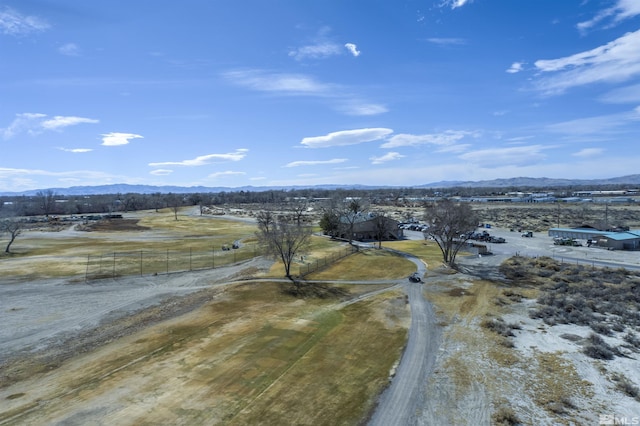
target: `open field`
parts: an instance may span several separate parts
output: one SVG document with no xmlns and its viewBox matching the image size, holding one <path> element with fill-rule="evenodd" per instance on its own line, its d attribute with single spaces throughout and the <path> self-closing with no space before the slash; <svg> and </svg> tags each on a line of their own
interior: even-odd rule
<svg viewBox="0 0 640 426">
<path fill-rule="evenodd" d="M 402 354 L 411 317 L 404 289 L 393 283 L 404 282 L 416 265 L 388 250 L 365 250 L 342 259 L 306 278 L 327 282 L 322 298 L 295 298 L 282 291 L 283 265 L 260 257 L 245 264 L 189 273 L 121 277 L 82 283 L 88 254 L 117 250 L 150 251 L 156 247 L 206 248 L 210 244 L 222 245 L 240 239 L 247 250 L 254 241 L 255 226 L 249 220 L 203 217 L 184 211 L 176 222 L 171 212 L 134 213 L 116 228 L 104 223 L 91 230 L 28 231 L 16 241 L 16 254 L 0 259 L 4 297 L 0 298 L 0 317 L 6 325 L 0 337 L 0 424 L 333 424 L 361 424 L 371 412 Z M 515 418 L 524 424 L 596 424 L 599 414 L 638 415 L 640 404 L 637 400 L 640 336 L 633 307 L 615 311 L 615 306 L 583 302 L 588 296 L 569 292 L 583 287 L 594 293 L 602 288 L 624 290 L 624 301 L 638 296 L 637 279 L 614 268 L 606 278 L 598 278 L 592 267 L 563 262 L 564 257 L 615 260 L 619 253 L 581 247 L 555 250 L 543 228 L 528 240 L 508 231 L 512 219 L 527 220 L 527 229 L 535 230 L 554 214 L 547 208 L 543 216 L 539 206 L 488 206 L 500 213 L 487 221 L 504 228 L 491 230 L 507 238 L 493 257 L 460 257 L 465 274 L 441 266 L 440 252 L 434 242 L 419 240 L 382 243 L 385 248 L 412 253 L 428 266 L 422 291 L 435 308 L 443 335 L 434 371 L 421 390 L 424 396 L 415 418 L 421 424 L 505 425 Z M 293 267 L 303 267 L 344 249 L 344 243 L 313 236 L 311 247 Z M 65 322 L 64 307 L 72 306 L 80 316 Z M 638 223 L 636 210 L 623 217 L 628 227 Z M 531 255 L 514 262 L 510 250 Z M 624 262 L 638 263 L 634 253 L 624 253 Z M 557 259 L 535 260 L 547 251 Z M 66 277 L 45 282 L 34 279 L 49 276 Z M 569 318 L 586 318 L 584 324 L 570 323 Z M 590 307 L 591 316 L 582 315 L 585 305 Z M 563 289 L 564 300 L 552 292 Z M 586 353 L 605 354 L 597 360 Z"/>
<path fill-rule="evenodd" d="M 408 312 L 402 294 L 392 292 L 346 307 L 331 300 L 301 300 L 283 295 L 277 283 L 236 285 L 211 292 L 209 301 L 199 309 L 116 340 L 91 352 L 74 358 L 52 371 L 45 371 L 1 389 L 0 394 L 3 408 L 0 420 L 2 424 L 49 424 L 58 422 L 128 424 L 280 424 L 355 424 L 372 408 L 375 396 L 387 383 L 389 372 L 398 358 L 405 338 Z"/>
</svg>

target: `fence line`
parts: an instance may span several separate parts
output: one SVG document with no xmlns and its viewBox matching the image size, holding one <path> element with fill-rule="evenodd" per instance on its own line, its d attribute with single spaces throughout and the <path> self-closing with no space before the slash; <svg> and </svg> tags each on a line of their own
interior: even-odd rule
<svg viewBox="0 0 640 426">
<path fill-rule="evenodd" d="M 357 246 L 350 245 L 339 251 L 324 257 L 308 263 L 304 265 L 299 267 L 299 277 L 303 277 L 309 274 L 317 271 L 328 266 L 337 261 L 359 250 Z"/>
<path fill-rule="evenodd" d="M 103 278 L 113 278 L 118 276 L 147 275 L 157 275 L 200 270 L 212 269 L 250 259 L 259 255 L 260 251 L 257 245 L 245 245 L 238 249 L 223 250 L 195 251 L 190 248 L 186 250 L 173 250 L 169 249 L 165 251 L 151 250 L 143 250 L 123 252 L 116 252 L 98 255 L 88 255 L 85 274 L 85 281 Z"/>
</svg>

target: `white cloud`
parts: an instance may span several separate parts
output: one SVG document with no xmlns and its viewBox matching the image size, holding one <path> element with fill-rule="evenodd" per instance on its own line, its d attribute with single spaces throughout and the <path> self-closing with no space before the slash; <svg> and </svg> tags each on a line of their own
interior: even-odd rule
<svg viewBox="0 0 640 426">
<path fill-rule="evenodd" d="M 38 124 L 42 118 L 46 117 L 46 114 L 34 113 L 23 113 L 19 114 L 16 114 L 16 118 L 6 128 L 0 129 L 3 139 L 9 139 L 18 134 L 26 131 L 32 134 L 37 133 L 34 129 L 38 127 Z"/>
<path fill-rule="evenodd" d="M 469 149 L 472 145 L 470 144 L 453 144 L 455 145 L 450 145 L 441 147 L 436 150 L 436 152 L 441 153 L 461 153 Z"/>
<path fill-rule="evenodd" d="M 472 151 L 460 155 L 459 158 L 474 164 L 485 166 L 489 164 L 493 167 L 510 166 L 524 166 L 534 164 L 543 160 L 547 157 L 542 151 L 550 148 L 549 146 L 537 145 L 525 146 L 487 149 Z"/>
<path fill-rule="evenodd" d="M 450 9 L 455 9 L 463 6 L 472 2 L 474 0 L 444 0 L 441 5 L 442 6 L 448 6 L 452 8 Z"/>
<path fill-rule="evenodd" d="M 235 84 L 249 88 L 254 90 L 270 92 L 281 92 L 289 94 L 316 94 L 323 93 L 329 90 L 331 86 L 316 81 L 311 77 L 302 74 L 272 73 L 260 70 L 238 70 L 227 72 L 223 74 L 224 77 Z"/>
<path fill-rule="evenodd" d="M 371 160 L 372 164 L 382 164 L 391 161 L 398 160 L 405 157 L 405 156 L 397 152 L 389 152 L 384 155 L 378 157 L 374 157 L 376 156 L 368 158 Z"/>
<path fill-rule="evenodd" d="M 23 187 L 27 189 L 35 189 L 38 182 L 35 178 L 44 178 L 44 185 L 50 187 L 56 184 L 55 182 L 67 182 L 74 179 L 79 182 L 83 182 L 84 185 L 99 185 L 111 183 L 135 183 L 130 177 L 110 174 L 98 171 L 82 170 L 55 172 L 38 169 L 28 169 L 6 168 L 0 167 L 0 189 L 14 191 L 19 187 Z"/>
<path fill-rule="evenodd" d="M 610 27 L 614 26 L 623 20 L 631 18 L 640 15 L 640 2 L 637 0 L 617 0 L 616 5 L 601 11 L 593 18 L 587 21 L 584 21 L 577 24 L 577 28 L 582 32 L 592 28 L 611 17 L 610 23 L 604 26 L 606 27 Z"/>
<path fill-rule="evenodd" d="M 239 175 L 243 175 L 247 174 L 245 172 L 235 171 L 222 171 L 220 172 L 213 173 L 209 175 L 208 174 L 208 178 L 213 178 L 213 179 L 221 177 Z"/>
<path fill-rule="evenodd" d="M 391 137 L 388 141 L 381 145 L 382 148 L 395 148 L 405 146 L 415 146 L 427 144 L 444 146 L 451 145 L 467 136 L 478 136 L 473 132 L 448 130 L 447 131 L 435 134 L 411 135 L 413 134 L 398 134 Z"/>
<path fill-rule="evenodd" d="M 548 93 L 560 93 L 570 88 L 594 83 L 611 82 L 619 82 L 627 80 L 640 74 L 640 30 L 626 34 L 619 38 L 602 46 L 562 58 L 547 60 L 539 60 L 535 62 L 536 68 L 544 73 L 559 73 L 555 76 L 543 78 L 537 85 L 538 89 Z"/>
<path fill-rule="evenodd" d="M 48 130 L 57 130 L 57 129 L 74 125 L 85 123 L 90 123 L 92 124 L 99 123 L 99 120 L 95 119 L 81 117 L 69 116 L 56 116 L 51 119 L 46 120 L 41 123 L 42 127 Z"/>
<path fill-rule="evenodd" d="M 586 158 L 594 157 L 598 157 L 601 156 L 604 151 L 604 149 L 600 148 L 586 148 L 572 154 L 572 156 Z"/>
<path fill-rule="evenodd" d="M 347 102 L 343 103 L 338 109 L 348 115 L 361 116 L 366 116 L 377 115 L 382 114 L 388 112 L 388 108 L 385 106 L 380 104 L 359 102 L 354 100 Z"/>
<path fill-rule="evenodd" d="M 172 172 L 173 174 L 173 170 L 167 169 L 159 169 L 150 171 L 151 176 L 152 175 L 159 176 L 166 176 L 171 174 Z"/>
<path fill-rule="evenodd" d="M 467 44 L 467 40 L 460 38 L 427 38 L 426 40 L 431 43 L 438 45 L 444 46 L 463 45 Z"/>
<path fill-rule="evenodd" d="M 601 97 L 600 100 L 607 103 L 640 103 L 640 84 L 636 84 L 628 86 L 622 87 L 610 91 Z"/>
<path fill-rule="evenodd" d="M 365 128 L 363 129 L 359 129 L 340 131 L 330 133 L 324 136 L 310 137 L 306 137 L 302 139 L 301 144 L 309 148 L 323 148 L 327 147 L 352 145 L 379 140 L 392 133 L 393 130 L 385 128 Z"/>
<path fill-rule="evenodd" d="M 40 18 L 33 16 L 25 16 L 10 8 L 6 7 L 0 10 L 0 31 L 6 35 L 21 36 L 31 33 L 44 31 L 50 27 L 48 23 Z"/>
<path fill-rule="evenodd" d="M 80 52 L 80 50 L 78 46 L 74 43 L 68 43 L 63 45 L 58 48 L 58 52 L 64 55 L 69 56 L 79 56 Z"/>
<path fill-rule="evenodd" d="M 18 134 L 26 132 L 31 135 L 35 135 L 40 133 L 44 130 L 57 130 L 69 126 L 85 123 L 98 123 L 99 120 L 81 117 L 67 116 L 56 116 L 50 119 L 45 120 L 47 114 L 35 113 L 21 113 L 16 115 L 15 119 L 8 127 L 0 129 L 0 135 L 5 139 L 10 139 Z"/>
<path fill-rule="evenodd" d="M 57 149 L 65 152 L 76 153 L 84 153 L 93 151 L 93 149 L 85 148 L 75 148 L 69 149 L 71 148 L 65 148 L 61 147 Z"/>
<path fill-rule="evenodd" d="M 289 55 L 297 60 L 312 59 L 323 59 L 331 56 L 340 55 L 342 52 L 342 48 L 339 44 L 327 41 L 323 41 L 315 44 L 303 46 L 289 52 Z"/>
<path fill-rule="evenodd" d="M 553 132 L 575 135 L 593 135 L 605 132 L 609 132 L 613 129 L 622 127 L 640 121 L 640 112 L 637 108 L 630 111 L 620 113 L 589 117 L 583 118 L 557 123 L 547 126 L 547 129 Z"/>
<path fill-rule="evenodd" d="M 520 62 L 514 62 L 510 67 L 510 68 L 505 71 L 508 73 L 517 73 L 522 71 L 524 63 Z"/>
<path fill-rule="evenodd" d="M 343 46 L 355 57 L 358 57 L 361 53 L 357 48 L 357 47 L 355 44 L 351 43 L 347 43 Z"/>
<path fill-rule="evenodd" d="M 152 167 L 175 166 L 185 166 L 190 167 L 207 165 L 213 162 L 240 161 L 247 155 L 248 149 L 238 149 L 233 152 L 221 154 L 210 154 L 201 156 L 191 159 L 179 161 L 159 162 L 149 163 L 148 165 Z"/>
<path fill-rule="evenodd" d="M 134 139 L 143 138 L 143 136 L 135 134 L 127 133 L 112 132 L 107 134 L 102 134 L 103 146 L 118 146 L 125 145 L 130 143 L 130 139 Z"/>
<path fill-rule="evenodd" d="M 332 164 L 337 164 L 345 162 L 349 160 L 342 158 L 335 158 L 337 159 L 325 160 L 302 161 L 296 161 L 288 163 L 283 167 L 288 167 L 288 168 L 292 167 L 309 166 L 321 165 Z"/>
</svg>

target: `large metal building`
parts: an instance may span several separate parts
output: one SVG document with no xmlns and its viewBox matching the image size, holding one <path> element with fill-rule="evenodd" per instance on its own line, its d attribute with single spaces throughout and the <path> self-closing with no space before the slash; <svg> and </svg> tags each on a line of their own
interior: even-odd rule
<svg viewBox="0 0 640 426">
<path fill-rule="evenodd" d="M 579 240 L 591 240 L 593 245 L 613 250 L 640 250 L 640 230 L 633 230 L 617 232 L 604 231 L 592 228 L 551 228 L 548 232 L 548 236 L 560 238 L 569 238 Z"/>
</svg>

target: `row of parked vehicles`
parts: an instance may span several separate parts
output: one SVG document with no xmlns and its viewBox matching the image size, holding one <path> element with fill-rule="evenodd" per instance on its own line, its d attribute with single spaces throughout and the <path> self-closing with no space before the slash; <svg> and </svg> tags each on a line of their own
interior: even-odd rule
<svg viewBox="0 0 640 426">
<path fill-rule="evenodd" d="M 481 232 L 474 232 L 468 235 L 468 239 L 485 242 L 494 243 L 504 243 L 506 242 L 505 238 L 493 236 L 487 231 L 485 230 Z"/>
</svg>

